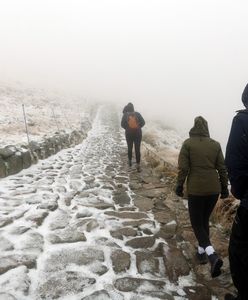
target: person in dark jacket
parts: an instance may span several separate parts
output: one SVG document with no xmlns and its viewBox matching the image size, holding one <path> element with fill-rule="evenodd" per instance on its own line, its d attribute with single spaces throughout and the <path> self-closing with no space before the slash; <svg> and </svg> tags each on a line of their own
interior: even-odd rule
<svg viewBox="0 0 248 300">
<path fill-rule="evenodd" d="M 242 95 L 242 101 L 246 109 L 237 111 L 237 115 L 233 119 L 226 150 L 226 156 L 225 161 L 227 166 L 229 179 L 231 186 L 231 191 L 234 197 L 240 200 L 240 204 L 237 210 L 233 224 L 229 244 L 229 257 L 231 273 L 234 284 L 238 291 L 238 297 L 227 295 L 225 299 L 231 299 L 248 300 L 248 84 L 247 84 Z"/>
<path fill-rule="evenodd" d="M 140 148 L 142 137 L 142 129 L 141 129 L 145 124 L 145 122 L 143 118 L 140 113 L 136 112 L 135 113 L 134 107 L 132 103 L 128 103 L 124 108 L 123 110 L 123 114 L 121 122 L 121 127 L 125 129 L 125 133 L 128 149 L 128 161 L 130 168 L 132 165 L 132 153 L 133 145 L 135 146 L 135 150 L 137 169 L 140 173 L 140 158 L 141 160 Z"/>
<path fill-rule="evenodd" d="M 218 199 L 220 193 L 222 198 L 226 198 L 229 194 L 228 189 L 228 179 L 223 156 L 220 144 L 216 141 L 210 138 L 207 121 L 201 116 L 195 118 L 194 123 L 194 127 L 189 131 L 190 138 L 185 140 L 180 151 L 178 161 L 178 173 L 176 190 L 175 191 L 178 196 L 183 197 L 183 186 L 186 179 L 187 181 L 188 207 L 191 224 L 197 240 L 198 244 L 197 258 L 201 264 L 209 262 L 211 266 L 211 277 L 218 277 L 221 273 L 221 267 L 223 263 L 216 253 L 211 243 L 209 235 L 209 219 Z"/>
</svg>

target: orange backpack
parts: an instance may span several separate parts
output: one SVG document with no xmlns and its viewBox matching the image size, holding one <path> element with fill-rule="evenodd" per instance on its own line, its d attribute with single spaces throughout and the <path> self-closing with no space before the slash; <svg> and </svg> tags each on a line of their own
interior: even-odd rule
<svg viewBox="0 0 248 300">
<path fill-rule="evenodd" d="M 128 113 L 128 118 L 127 123 L 128 121 L 128 127 L 131 129 L 138 129 L 140 127 L 138 122 L 137 117 L 135 113 Z"/>
</svg>

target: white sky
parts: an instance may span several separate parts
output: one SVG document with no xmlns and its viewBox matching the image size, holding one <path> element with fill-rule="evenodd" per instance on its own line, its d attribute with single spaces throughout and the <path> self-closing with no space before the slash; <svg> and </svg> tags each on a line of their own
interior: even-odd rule
<svg viewBox="0 0 248 300">
<path fill-rule="evenodd" d="M 188 131 L 193 123 L 193 118 L 198 115 L 204 116 L 208 121 L 212 137 L 220 141 L 224 147 L 229 133 L 231 120 L 236 109 L 242 108 L 241 94 L 245 85 L 248 81 L 248 0 L 94 0 L 0 0 L 0 79 L 6 80 L 20 81 L 45 87 L 62 89 L 79 92 L 89 99 L 110 100 L 123 104 L 132 101 L 137 109 L 147 118 L 151 116 L 159 118 L 177 127 Z"/>
</svg>

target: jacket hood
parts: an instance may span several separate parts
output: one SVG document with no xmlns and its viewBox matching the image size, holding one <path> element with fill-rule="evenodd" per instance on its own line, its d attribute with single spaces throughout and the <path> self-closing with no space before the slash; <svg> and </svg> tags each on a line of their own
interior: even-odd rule
<svg viewBox="0 0 248 300">
<path fill-rule="evenodd" d="M 134 112 L 134 105 L 132 103 L 128 103 L 125 107 L 125 112 Z"/>
<path fill-rule="evenodd" d="M 248 108 L 248 84 L 247 84 L 242 94 L 242 101 L 245 107 Z"/>
<path fill-rule="evenodd" d="M 208 124 L 206 120 L 203 117 L 199 116 L 194 119 L 194 125 L 191 129 L 189 133 L 190 137 L 197 136 L 207 137 L 211 136 L 209 134 Z"/>
</svg>

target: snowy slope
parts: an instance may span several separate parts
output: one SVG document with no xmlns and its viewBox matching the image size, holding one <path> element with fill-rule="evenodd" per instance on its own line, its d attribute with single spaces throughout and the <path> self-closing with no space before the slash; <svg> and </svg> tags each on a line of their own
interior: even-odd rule
<svg viewBox="0 0 248 300">
<path fill-rule="evenodd" d="M 177 157 L 183 141 L 186 138 L 174 129 L 167 126 L 161 121 L 156 121 L 148 120 L 144 128 L 143 133 L 143 141 L 153 148 L 153 149 L 157 154 L 159 156 L 171 164 L 176 165 L 177 163 Z"/>
<path fill-rule="evenodd" d="M 66 130 L 79 129 L 81 125 L 82 120 L 88 117 L 90 109 L 89 106 L 84 99 L 75 96 L 62 94 L 58 92 L 43 90 L 35 88 L 28 88 L 18 84 L 8 84 L 0 82 L 0 103 L 1 107 L 0 116 L 0 147 L 1 147 L 7 144 L 14 144 L 28 141 L 27 140 L 23 111 L 23 103 L 25 109 L 30 139 L 35 140 L 46 134 L 51 134 L 59 130 Z"/>
</svg>

